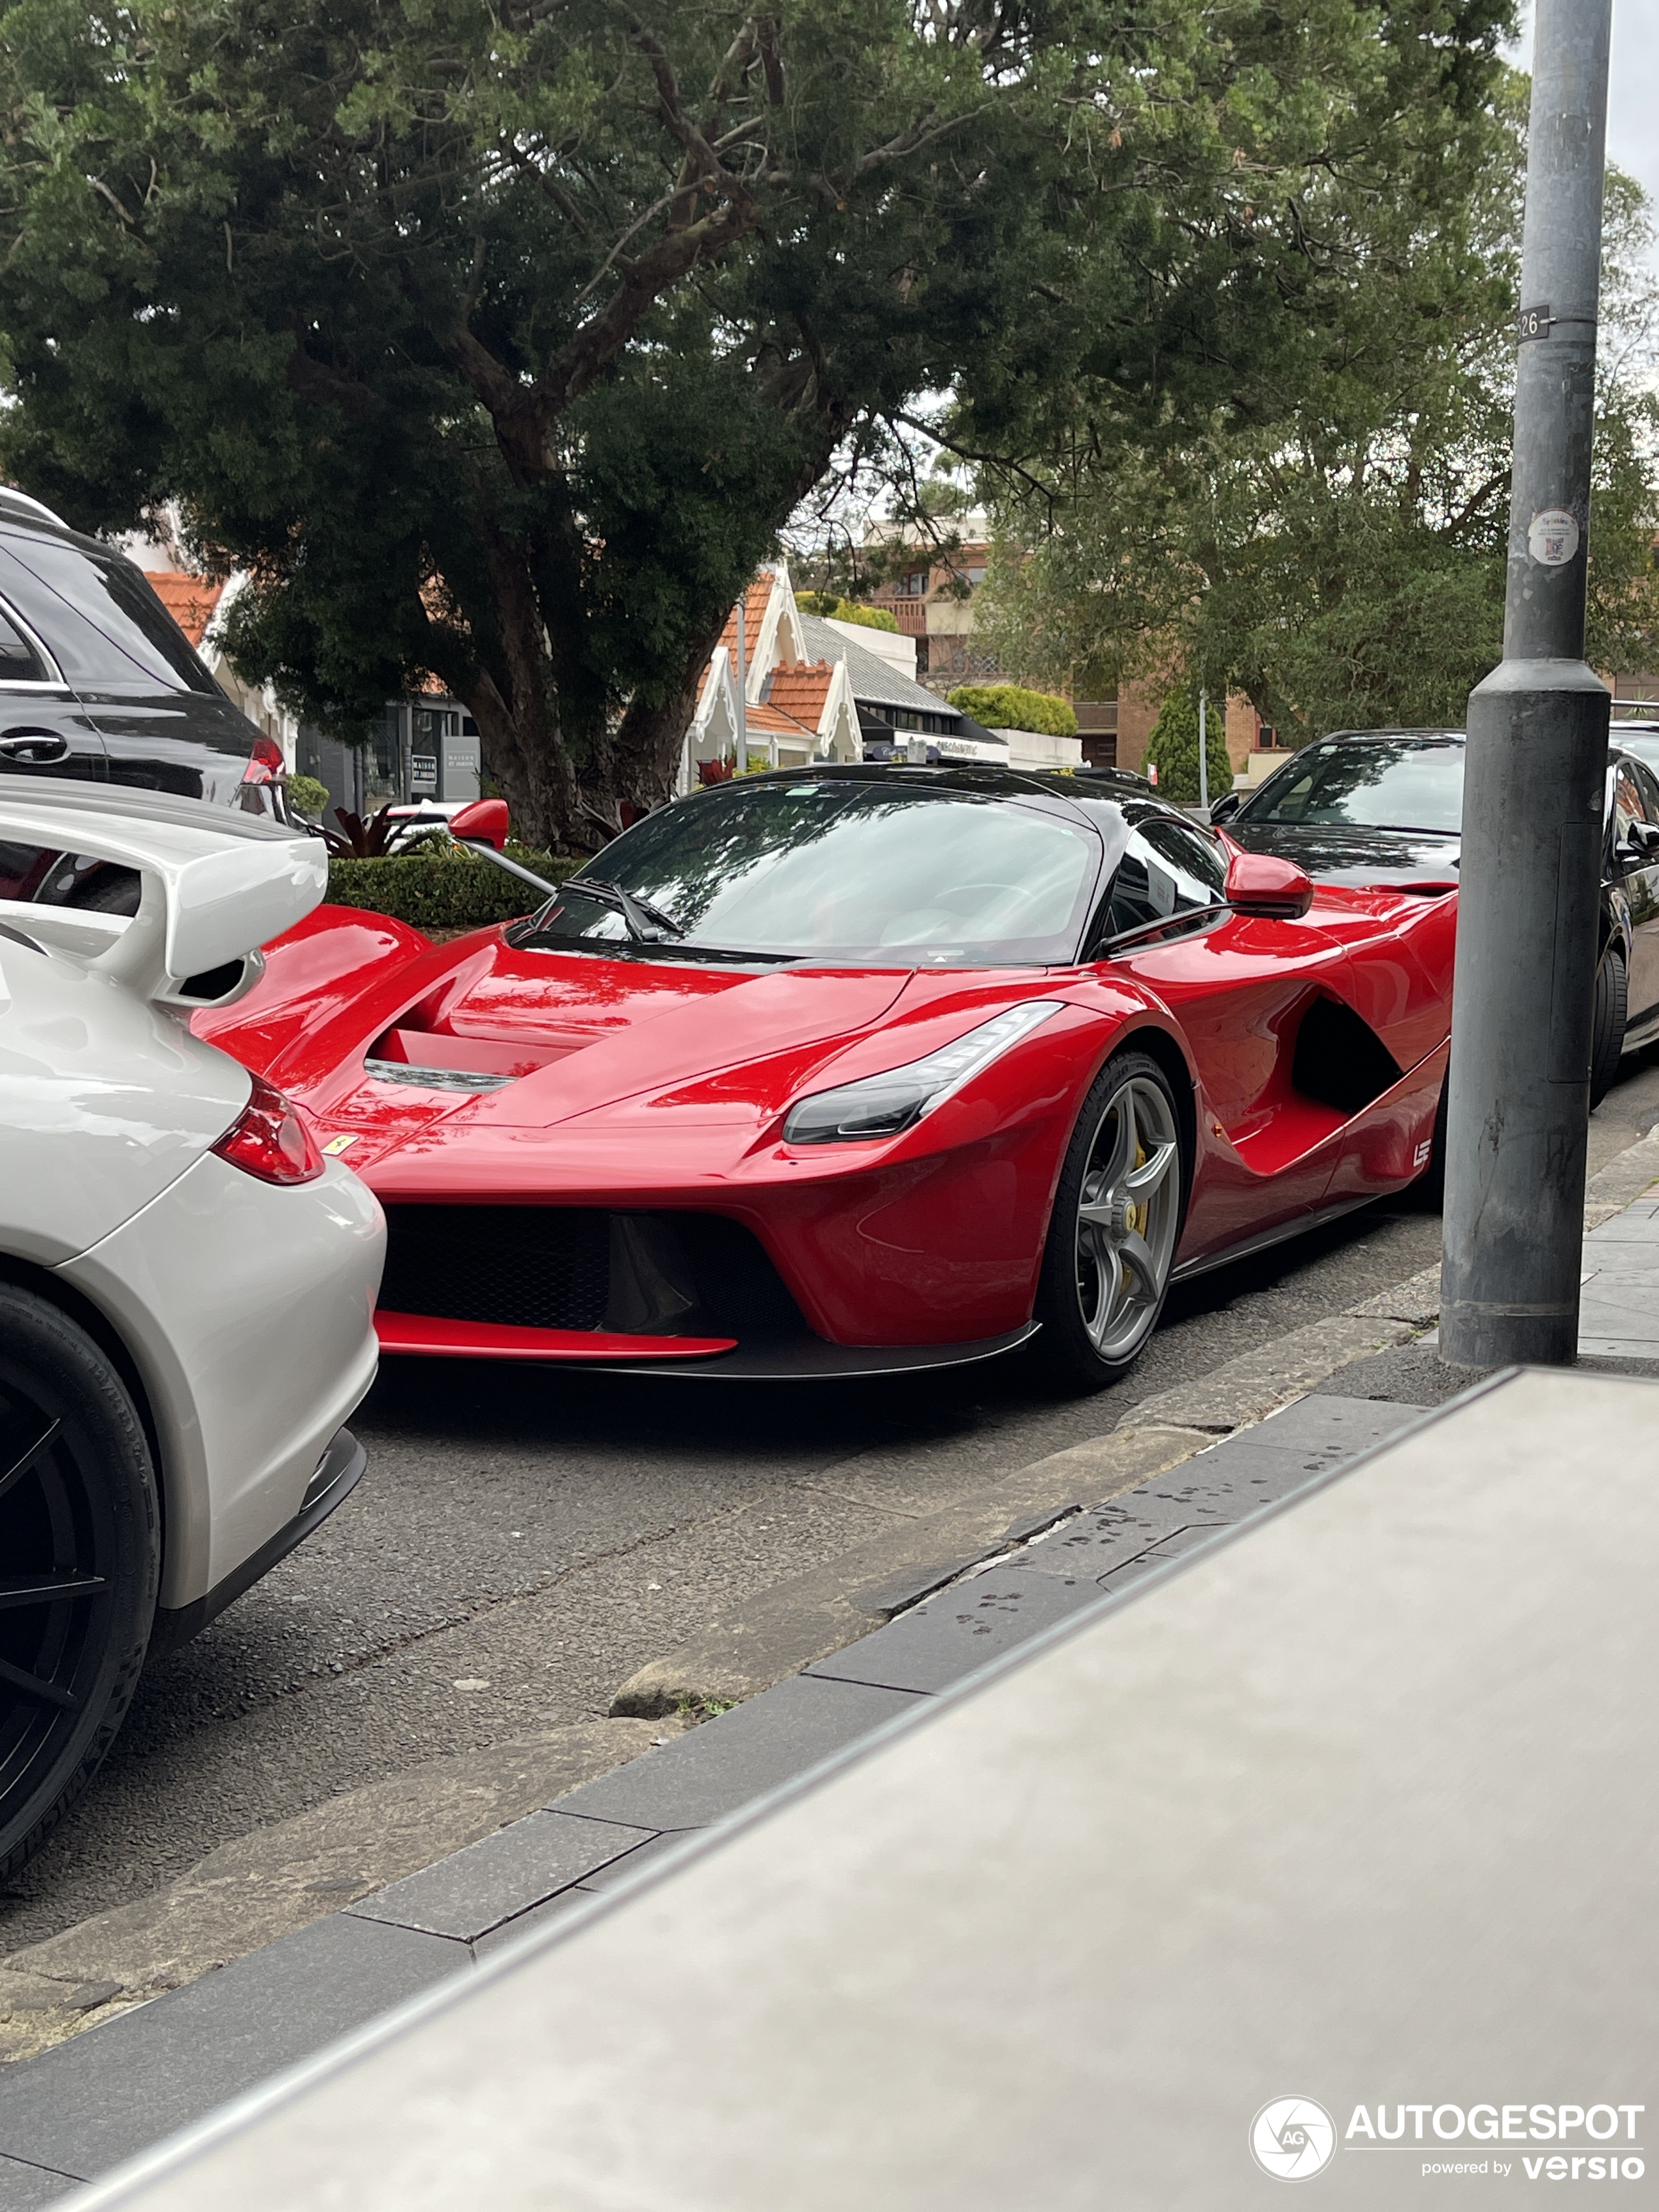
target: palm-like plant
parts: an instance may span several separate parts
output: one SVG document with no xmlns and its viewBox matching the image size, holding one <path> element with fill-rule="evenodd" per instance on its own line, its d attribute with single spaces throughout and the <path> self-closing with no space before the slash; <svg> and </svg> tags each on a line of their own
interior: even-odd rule
<svg viewBox="0 0 1659 2212">
<path fill-rule="evenodd" d="M 389 802 L 366 818 L 343 806 L 334 811 L 334 820 L 341 826 L 337 830 L 323 823 L 319 831 L 332 857 L 364 859 L 386 857 L 401 823 L 393 821 Z"/>
</svg>

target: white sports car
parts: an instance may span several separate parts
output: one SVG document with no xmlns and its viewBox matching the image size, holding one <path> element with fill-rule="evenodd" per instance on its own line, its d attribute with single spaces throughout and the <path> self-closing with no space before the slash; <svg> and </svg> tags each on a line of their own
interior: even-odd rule
<svg viewBox="0 0 1659 2212">
<path fill-rule="evenodd" d="M 311 911 L 326 888 L 323 847 L 289 828 L 184 799 L 9 778 L 0 794 L 0 841 L 74 851 L 139 872 L 143 896 L 133 919 L 0 899 L 0 1878 L 35 1849 L 94 1770 L 117 1731 L 147 1654 L 193 1634 L 316 1526 L 358 1480 L 364 1455 L 343 1424 L 370 1385 L 377 1360 L 372 1320 L 385 1232 L 378 1202 L 343 1164 L 323 1157 L 304 1120 L 279 1092 L 189 1032 L 190 1012 L 237 998 L 260 973 L 258 947 Z"/>
</svg>

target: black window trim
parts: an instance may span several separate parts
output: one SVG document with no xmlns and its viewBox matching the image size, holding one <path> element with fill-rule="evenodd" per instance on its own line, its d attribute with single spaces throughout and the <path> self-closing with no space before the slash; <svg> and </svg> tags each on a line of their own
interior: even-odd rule
<svg viewBox="0 0 1659 2212">
<path fill-rule="evenodd" d="M 1234 911 L 1231 902 L 1222 900 L 1205 906 L 1183 908 L 1102 940 L 1101 950 L 1092 957 L 1109 960 L 1121 947 L 1132 946 L 1141 939 L 1214 920 Z"/>
</svg>

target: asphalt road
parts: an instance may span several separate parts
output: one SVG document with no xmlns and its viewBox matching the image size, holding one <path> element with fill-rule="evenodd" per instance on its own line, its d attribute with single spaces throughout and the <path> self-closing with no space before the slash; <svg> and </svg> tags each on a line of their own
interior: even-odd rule
<svg viewBox="0 0 1659 2212">
<path fill-rule="evenodd" d="M 1110 1429 L 1135 1401 L 1393 1285 L 1438 1259 L 1439 1216 L 1407 1200 L 1374 1206 L 1182 1290 L 1132 1377 L 1097 1398 L 1056 1401 L 1013 1359 L 945 1377 L 870 1385 L 734 1386 L 391 1361 L 354 1425 L 369 1447 L 369 1471 L 356 1493 L 311 1540 L 186 1649 L 148 1672 L 113 1754 L 51 1845 L 0 1897 L 0 1954 L 15 1949 L 171 1881 L 220 1844 L 352 1788 L 434 1758 L 604 1713 L 618 1683 L 734 1602 L 1066 1445 Z M 1592 1121 L 1592 1172 L 1659 1120 L 1659 1052 L 1634 1061 Z"/>
</svg>

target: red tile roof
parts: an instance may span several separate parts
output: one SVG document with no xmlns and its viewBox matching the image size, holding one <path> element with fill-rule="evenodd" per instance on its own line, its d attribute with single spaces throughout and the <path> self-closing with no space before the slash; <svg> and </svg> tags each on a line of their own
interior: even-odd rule
<svg viewBox="0 0 1659 2212">
<path fill-rule="evenodd" d="M 746 707 L 744 720 L 748 734 L 775 734 L 794 738 L 805 737 L 817 739 L 816 726 L 803 723 L 769 702 L 750 703 Z"/>
<path fill-rule="evenodd" d="M 819 726 L 835 673 L 832 664 L 821 660 L 813 665 L 801 662 L 780 665 L 771 672 L 764 694 L 769 703 L 816 731 Z"/>
<path fill-rule="evenodd" d="M 764 617 L 776 580 L 770 574 L 763 573 L 748 584 L 744 599 L 744 641 L 745 671 L 751 665 Z M 720 641 L 732 656 L 734 672 L 737 640 L 736 607 L 728 615 Z"/>
<path fill-rule="evenodd" d="M 225 587 L 223 583 L 175 571 L 145 573 L 148 580 L 170 614 L 193 646 L 199 647 Z"/>
</svg>

